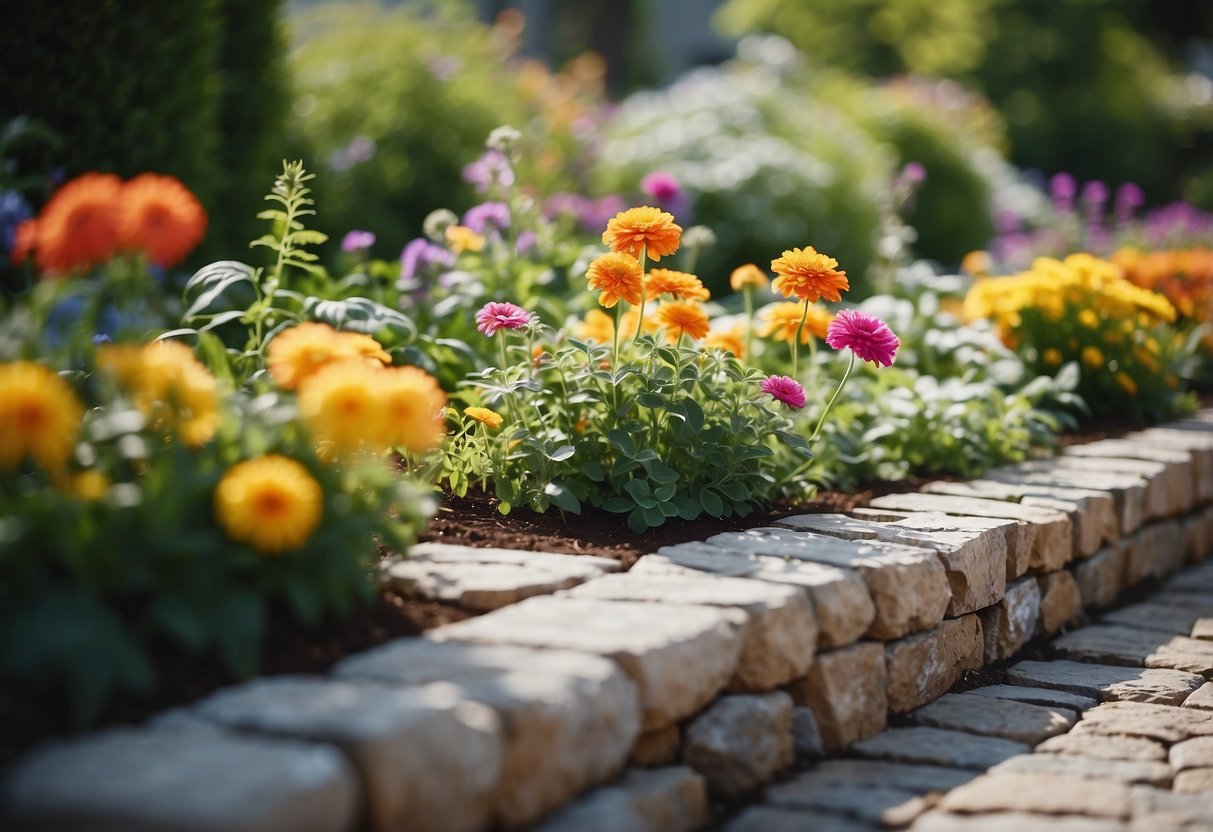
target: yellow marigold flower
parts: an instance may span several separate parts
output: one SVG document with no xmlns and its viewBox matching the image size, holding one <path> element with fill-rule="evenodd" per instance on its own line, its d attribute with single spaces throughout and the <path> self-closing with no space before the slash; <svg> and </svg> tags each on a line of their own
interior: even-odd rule
<svg viewBox="0 0 1213 832">
<path fill-rule="evenodd" d="M 833 258 L 818 252 L 811 246 L 783 251 L 783 256 L 771 262 L 771 268 L 778 276 L 774 281 L 774 289 L 787 298 L 795 297 L 812 303 L 823 297 L 828 301 L 837 302 L 841 300 L 840 291 L 849 290 L 849 283 L 845 271 L 837 269 L 838 262 Z"/>
<path fill-rule="evenodd" d="M 109 479 L 101 472 L 94 470 L 86 470 L 72 474 L 62 485 L 63 491 L 69 495 L 83 501 L 92 502 L 102 499 L 105 495 L 110 485 Z"/>
<path fill-rule="evenodd" d="M 710 326 L 708 316 L 699 303 L 686 301 L 672 301 L 661 304 L 656 311 L 657 320 L 666 331 L 667 339 L 672 343 L 677 343 L 685 333 L 695 340 L 701 339 L 709 332 Z"/>
<path fill-rule="evenodd" d="M 1059 366 L 1062 362 L 1063 358 L 1061 352 L 1052 346 L 1043 351 L 1042 359 L 1047 366 L 1054 367 Z"/>
<path fill-rule="evenodd" d="M 485 243 L 485 238 L 467 226 L 457 225 L 450 225 L 445 230 L 445 239 L 450 249 L 456 256 L 466 251 L 477 252 L 483 250 Z"/>
<path fill-rule="evenodd" d="M 614 322 L 612 317 L 599 309 L 591 309 L 586 314 L 584 320 L 578 323 L 574 330 L 575 337 L 584 341 L 591 341 L 601 344 L 612 344 L 614 335 Z"/>
<path fill-rule="evenodd" d="M 662 257 L 675 253 L 679 246 L 682 228 L 674 223 L 673 215 L 650 206 L 641 206 L 622 211 L 609 221 L 601 241 L 617 253 L 625 253 L 638 259 L 644 251 L 653 262 L 658 262 Z"/>
<path fill-rule="evenodd" d="M 643 301 L 644 293 L 643 275 L 639 261 L 628 253 L 611 252 L 596 259 L 588 267 L 586 276 L 590 288 L 601 292 L 598 301 L 603 307 L 612 308 L 621 299 L 632 305 L 638 305 Z"/>
<path fill-rule="evenodd" d="M 384 364 L 391 364 L 391 357 L 373 337 L 358 333 L 342 332 L 325 323 L 306 322 L 280 332 L 270 343 L 267 349 L 267 366 L 271 376 L 279 387 L 289 390 L 296 389 L 302 380 L 328 364 L 360 356 Z"/>
<path fill-rule="evenodd" d="M 705 301 L 710 298 L 710 294 L 697 276 L 683 272 L 659 268 L 650 270 L 644 285 L 644 295 L 646 300 L 653 300 L 667 294 L 679 299 Z"/>
<path fill-rule="evenodd" d="M 74 392 L 65 380 L 47 367 L 33 362 L 19 361 L 0 365 L 0 468 L 16 469 L 26 457 L 31 458 L 46 469 L 59 469 L 68 461 L 73 449 L 83 416 L 84 410 Z"/>
<path fill-rule="evenodd" d="M 1081 354 L 1082 363 L 1092 369 L 1101 368 L 1104 364 L 1104 355 L 1097 347 L 1088 345 L 1082 349 Z"/>
<path fill-rule="evenodd" d="M 1122 371 L 1116 374 L 1115 379 L 1117 383 L 1127 395 L 1131 396 L 1137 394 L 1138 386 L 1131 376 Z"/>
<path fill-rule="evenodd" d="M 1100 318 L 1098 314 L 1091 309 L 1080 310 L 1078 318 L 1080 324 L 1085 327 L 1091 329 L 1097 328 L 1100 322 Z"/>
<path fill-rule="evenodd" d="M 727 330 L 711 330 L 704 340 L 704 348 L 718 348 L 730 353 L 737 358 L 743 360 L 745 356 L 745 326 L 737 326 Z"/>
<path fill-rule="evenodd" d="M 319 524 L 323 513 L 323 490 L 303 465 L 294 459 L 279 455 L 267 455 L 237 463 L 225 473 L 214 492 L 214 507 L 216 518 L 230 539 L 250 545 L 259 552 L 270 555 L 277 555 L 298 549 L 303 546 Z"/>
<path fill-rule="evenodd" d="M 447 403 L 446 396 L 434 378 L 418 368 L 405 366 L 388 368 L 375 373 L 377 389 L 382 398 L 385 418 L 385 432 L 382 438 L 383 446 L 402 447 L 415 454 L 427 452 L 436 446 L 445 432 L 442 415 Z"/>
<path fill-rule="evenodd" d="M 490 409 L 481 407 L 466 407 L 463 412 L 465 416 L 491 429 L 495 429 L 500 428 L 504 421 L 502 416 L 498 413 Z"/>
<path fill-rule="evenodd" d="M 794 340 L 802 318 L 805 314 L 804 303 L 781 302 L 769 305 L 761 311 L 761 322 L 757 332 L 762 337 L 773 337 L 776 341 L 790 342 Z M 834 316 L 822 307 L 810 303 L 801 337 L 801 344 L 808 344 L 812 337 L 824 339 L 829 325 Z"/>
<path fill-rule="evenodd" d="M 750 263 L 735 268 L 730 275 L 730 287 L 738 293 L 746 288 L 765 289 L 770 283 L 768 276 L 755 264 Z"/>
<path fill-rule="evenodd" d="M 984 276 L 989 275 L 993 268 L 993 262 L 992 258 L 988 252 L 983 250 L 976 250 L 968 253 L 962 258 L 961 265 L 961 269 L 964 273 L 974 277 Z"/>
<path fill-rule="evenodd" d="M 119 385 L 130 392 L 136 406 L 155 428 L 176 433 L 186 444 L 197 447 L 209 441 L 218 428 L 221 420 L 216 379 L 195 356 L 191 348 L 177 341 L 162 340 L 139 346 L 117 345 L 104 347 L 98 351 L 97 364 L 104 371 L 113 376 Z"/>
<path fill-rule="evenodd" d="M 304 379 L 298 388 L 298 408 L 300 417 L 318 443 L 328 444 L 336 454 L 354 451 L 368 444 L 378 449 L 384 447 L 383 440 L 385 415 L 380 388 L 384 371 L 376 371 L 359 359 L 328 364 Z"/>
</svg>

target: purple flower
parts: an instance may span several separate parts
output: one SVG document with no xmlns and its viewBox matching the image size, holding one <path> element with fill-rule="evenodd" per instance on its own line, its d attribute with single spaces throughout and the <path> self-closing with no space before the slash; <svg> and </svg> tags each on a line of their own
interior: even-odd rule
<svg viewBox="0 0 1213 832">
<path fill-rule="evenodd" d="M 368 249 L 375 243 L 376 237 L 374 233 L 369 231 L 355 229 L 348 232 L 344 237 L 341 244 L 342 251 L 349 253 L 359 252 Z"/>
<path fill-rule="evenodd" d="M 841 310 L 827 328 L 826 341 L 829 346 L 835 349 L 850 348 L 860 359 L 885 366 L 890 366 L 900 345 L 899 340 L 884 322 L 872 315 L 856 310 Z"/>
<path fill-rule="evenodd" d="M 925 167 L 920 162 L 912 161 L 904 165 L 899 177 L 908 184 L 913 185 L 918 185 L 925 181 L 927 177 L 927 172 Z"/>
<path fill-rule="evenodd" d="M 492 337 L 498 330 L 505 329 L 515 330 L 526 326 L 530 323 L 532 318 L 531 313 L 516 305 L 506 302 L 488 302 L 476 315 L 477 330 L 486 336 Z"/>
<path fill-rule="evenodd" d="M 480 158 L 464 167 L 462 173 L 463 179 L 474 186 L 477 192 L 482 194 L 487 193 L 497 186 L 508 188 L 515 183 L 515 175 L 508 158 L 499 151 L 490 149 L 485 151 Z"/>
<path fill-rule="evenodd" d="M 580 221 L 583 228 L 590 233 L 600 233 L 610 219 L 628 207 L 620 195 L 608 195 L 597 199 L 589 201 L 582 207 L 580 214 Z"/>
<path fill-rule="evenodd" d="M 761 382 L 760 389 L 782 403 L 792 409 L 801 409 L 805 407 L 806 399 L 804 388 L 800 383 L 787 376 L 770 376 Z"/>
<path fill-rule="evenodd" d="M 400 282 L 403 288 L 408 288 L 415 285 L 417 278 L 418 272 L 432 265 L 451 266 L 454 262 L 454 256 L 447 249 L 432 243 L 424 238 L 416 238 L 408 243 L 403 250 L 401 256 L 402 268 Z"/>
<path fill-rule="evenodd" d="M 509 227 L 510 223 L 510 212 L 508 206 L 501 202 L 485 202 L 469 208 L 464 217 L 463 224 L 479 234 L 486 234 L 490 229 L 499 231 Z"/>
<path fill-rule="evenodd" d="M 645 194 L 662 203 L 669 203 L 679 199 L 682 194 L 682 189 L 679 183 L 671 174 L 658 171 L 646 175 L 641 181 L 641 189 Z"/>
<path fill-rule="evenodd" d="M 1108 187 L 1102 182 L 1094 180 L 1088 182 L 1083 186 L 1081 198 L 1084 203 L 1089 206 L 1092 211 L 1096 210 L 1105 203 L 1108 197 Z"/>
<path fill-rule="evenodd" d="M 1077 192 L 1077 183 L 1073 176 L 1066 173 L 1058 173 L 1050 179 L 1050 190 L 1055 208 L 1062 212 L 1069 212 L 1073 207 L 1073 200 Z"/>
<path fill-rule="evenodd" d="M 529 229 L 523 231 L 518 235 L 515 246 L 515 253 L 520 256 L 528 254 L 535 246 L 537 241 L 535 233 Z"/>
<path fill-rule="evenodd" d="M 1121 185 L 1117 190 L 1115 200 L 1115 215 L 1118 223 L 1126 223 L 1131 220 L 1136 211 L 1144 204 L 1144 194 L 1141 188 L 1134 183 L 1130 182 Z"/>
<path fill-rule="evenodd" d="M 550 219 L 555 219 L 565 215 L 579 218 L 584 210 L 588 200 L 579 194 L 567 192 L 558 192 L 553 194 L 544 202 L 543 211 L 544 216 Z"/>
</svg>

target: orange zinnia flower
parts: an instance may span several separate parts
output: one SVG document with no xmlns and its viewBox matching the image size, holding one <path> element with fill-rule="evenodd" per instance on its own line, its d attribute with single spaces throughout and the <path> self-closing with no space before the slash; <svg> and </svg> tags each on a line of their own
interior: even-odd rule
<svg viewBox="0 0 1213 832">
<path fill-rule="evenodd" d="M 638 259 L 643 251 L 655 262 L 677 251 L 681 236 L 682 228 L 674 223 L 674 216 L 655 207 L 643 206 L 629 209 L 619 213 L 608 222 L 601 240 L 615 252 L 623 252 Z"/>
<path fill-rule="evenodd" d="M 120 201 L 122 182 L 116 175 L 89 173 L 80 176 L 61 187 L 44 207 L 38 218 L 34 244 L 37 265 L 42 271 L 67 272 L 77 268 L 86 268 L 106 261 L 116 252 L 120 241 Z"/>
<path fill-rule="evenodd" d="M 121 196 L 122 203 L 121 242 L 124 248 L 144 251 L 150 262 L 160 266 L 173 266 L 182 261 L 200 242 L 207 226 L 207 216 L 201 205 L 191 191 L 174 177 L 145 172 L 123 185 Z"/>
<path fill-rule="evenodd" d="M 672 343 L 677 343 L 684 333 L 696 340 L 704 337 L 709 332 L 710 326 L 708 316 L 699 303 L 685 301 L 673 301 L 662 304 L 655 315 L 662 327 L 666 329 L 667 339 Z"/>
<path fill-rule="evenodd" d="M 651 270 L 645 282 L 645 300 L 653 300 L 664 294 L 669 294 L 679 299 L 705 301 L 709 299 L 710 293 L 703 285 L 701 281 L 697 276 L 683 272 L 659 268 Z"/>
<path fill-rule="evenodd" d="M 643 277 L 639 261 L 628 254 L 613 252 L 602 256 L 593 261 L 588 268 L 586 277 L 590 287 L 601 292 L 598 302 L 604 307 L 612 309 L 620 299 L 634 305 L 641 303 L 643 299 Z"/>
<path fill-rule="evenodd" d="M 774 289 L 789 298 L 795 297 L 812 303 L 823 297 L 828 301 L 837 302 L 841 300 L 840 291 L 849 290 L 849 284 L 845 271 L 837 269 L 838 262 L 833 258 L 818 252 L 811 246 L 783 251 L 783 256 L 771 262 L 771 268 L 778 276 L 774 282 Z"/>
<path fill-rule="evenodd" d="M 37 231 L 36 220 L 28 219 L 21 222 L 15 230 L 13 243 L 10 255 L 11 262 L 20 265 L 33 253 L 35 247 Z"/>
<path fill-rule="evenodd" d="M 757 333 L 762 337 L 773 337 L 779 341 L 792 342 L 795 338 L 803 316 L 805 321 L 804 328 L 801 333 L 801 344 L 807 344 L 812 336 L 824 340 L 829 325 L 833 318 L 830 312 L 822 307 L 810 304 L 806 318 L 803 303 L 783 302 L 770 305 L 763 309 L 761 314 L 763 322 Z"/>
<path fill-rule="evenodd" d="M 718 348 L 730 353 L 739 359 L 745 359 L 745 329 L 742 325 L 726 330 L 718 330 L 710 332 L 704 342 L 706 348 Z"/>
<path fill-rule="evenodd" d="M 751 263 L 740 266 L 733 270 L 730 276 L 730 285 L 733 290 L 739 292 L 746 288 L 765 289 L 770 283 L 770 278 L 756 265 Z"/>
</svg>

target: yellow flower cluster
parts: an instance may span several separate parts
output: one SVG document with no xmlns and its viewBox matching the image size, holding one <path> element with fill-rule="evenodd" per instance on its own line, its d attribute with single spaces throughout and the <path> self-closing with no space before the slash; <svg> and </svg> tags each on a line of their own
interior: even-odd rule
<svg viewBox="0 0 1213 832">
<path fill-rule="evenodd" d="M 11 470 L 18 468 L 25 459 L 32 459 L 46 469 L 59 470 L 67 463 L 73 450 L 84 412 L 83 407 L 72 389 L 62 377 L 45 366 L 33 362 L 20 361 L 0 364 L 0 468 Z"/>
<path fill-rule="evenodd" d="M 131 395 L 136 406 L 154 427 L 176 434 L 188 445 L 196 447 L 209 441 L 221 423 L 216 379 L 202 363 L 198 361 L 190 347 L 177 341 L 156 341 L 145 345 L 114 345 L 102 347 L 97 354 L 97 365 Z"/>
<path fill-rule="evenodd" d="M 322 518 L 324 498 L 323 490 L 304 465 L 296 460 L 280 455 L 267 455 L 240 462 L 227 470 L 213 493 L 215 517 L 230 539 L 248 544 L 264 554 L 277 555 L 300 548 L 312 534 Z"/>
</svg>

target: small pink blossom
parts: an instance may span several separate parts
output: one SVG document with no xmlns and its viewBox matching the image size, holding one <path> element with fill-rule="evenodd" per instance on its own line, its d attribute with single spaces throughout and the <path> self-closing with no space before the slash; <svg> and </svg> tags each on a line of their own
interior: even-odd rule
<svg viewBox="0 0 1213 832">
<path fill-rule="evenodd" d="M 869 314 L 855 310 L 844 310 L 839 312 L 827 328 L 826 341 L 829 346 L 836 349 L 850 348 L 860 359 L 885 366 L 890 366 L 900 345 L 898 338 L 883 321 Z"/>
<path fill-rule="evenodd" d="M 803 386 L 798 382 L 787 376 L 770 376 L 761 382 L 760 389 L 792 409 L 803 409 L 806 404 L 806 396 Z"/>
<path fill-rule="evenodd" d="M 368 249 L 374 245 L 376 238 L 375 233 L 368 231 L 355 229 L 348 232 L 343 239 L 341 245 L 342 251 L 349 253 L 361 251 Z"/>
<path fill-rule="evenodd" d="M 669 173 L 658 171 L 646 175 L 641 181 L 641 190 L 654 199 L 663 202 L 671 202 L 678 199 L 682 193 L 681 187 L 677 180 Z"/>
<path fill-rule="evenodd" d="M 492 337 L 499 329 L 508 329 L 513 330 L 522 328 L 531 322 L 531 313 L 514 304 L 506 302 L 488 302 L 476 315 L 477 329 L 486 336 Z"/>
</svg>

